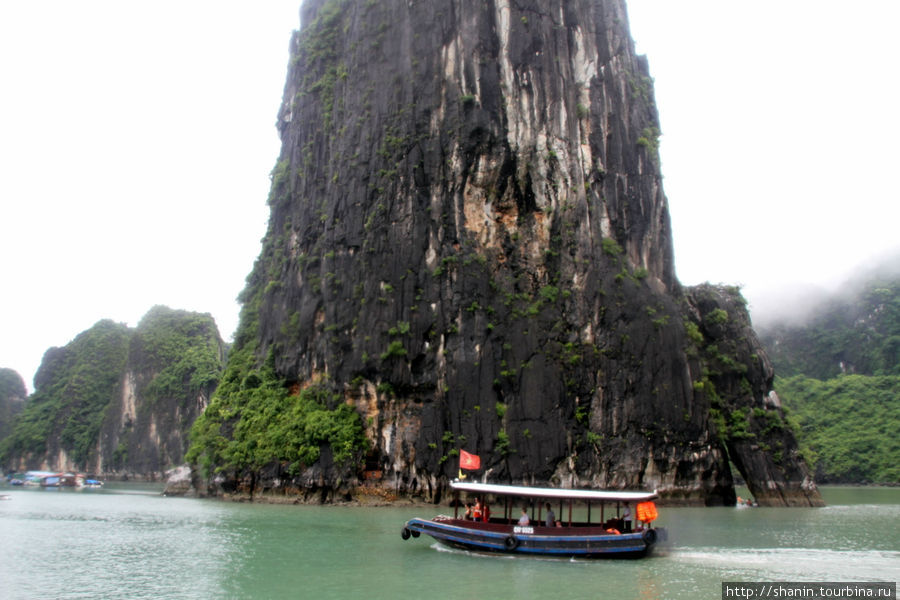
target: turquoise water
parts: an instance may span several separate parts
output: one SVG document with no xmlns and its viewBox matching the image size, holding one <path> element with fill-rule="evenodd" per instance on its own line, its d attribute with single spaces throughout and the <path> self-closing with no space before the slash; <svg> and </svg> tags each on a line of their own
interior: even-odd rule
<svg viewBox="0 0 900 600">
<path fill-rule="evenodd" d="M 444 507 L 399 507 L 379 508 L 261 505 L 162 497 L 157 487 L 121 484 L 101 490 L 54 490 L 0 488 L 13 499 L 0 502 L 0 598 L 337 598 L 588 598 L 619 599 L 720 598 L 721 581 L 897 581 L 900 577 L 900 488 L 824 488 L 827 507 L 818 509 L 718 508 L 661 508 L 660 522 L 671 530 L 672 546 L 661 554 L 639 561 L 579 561 L 479 555 L 443 548 L 427 537 L 402 541 L 399 530 L 408 518 L 452 511 Z"/>
</svg>

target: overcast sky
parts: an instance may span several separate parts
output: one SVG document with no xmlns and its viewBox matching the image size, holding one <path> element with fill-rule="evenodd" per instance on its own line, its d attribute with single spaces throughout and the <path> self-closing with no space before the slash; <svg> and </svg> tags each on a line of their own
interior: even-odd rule
<svg viewBox="0 0 900 600">
<path fill-rule="evenodd" d="M 18 370 L 29 388 L 44 351 L 63 345 L 104 317 L 133 326 L 155 304 L 212 314 L 226 340 L 234 333 L 239 308 L 235 300 L 257 255 L 267 219 L 268 176 L 281 146 L 274 126 L 285 78 L 290 34 L 299 24 L 298 1 L 161 0 L 154 3 L 45 0 L 41 2 L 0 2 L 0 248 L 3 288 L 0 303 L 0 366 Z M 685 285 L 708 281 L 742 285 L 754 308 L 793 283 L 829 287 L 897 243 L 898 193 L 892 177 L 898 141 L 896 63 L 900 50 L 895 32 L 900 4 L 883 0 L 755 0 L 629 0 L 632 30 L 640 52 L 648 55 L 661 117 L 661 155 L 674 232 L 677 273 Z"/>
</svg>

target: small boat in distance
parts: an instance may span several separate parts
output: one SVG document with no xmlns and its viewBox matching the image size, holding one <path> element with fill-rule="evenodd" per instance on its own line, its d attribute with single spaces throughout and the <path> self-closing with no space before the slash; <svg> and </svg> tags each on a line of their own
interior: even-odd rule
<svg viewBox="0 0 900 600">
<path fill-rule="evenodd" d="M 72 473 L 57 473 L 55 474 L 47 475 L 40 478 L 40 485 L 43 487 L 74 487 L 79 488 L 84 486 L 84 475 Z"/>
<path fill-rule="evenodd" d="M 531 487 L 452 481 L 451 486 L 455 494 L 453 516 L 439 515 L 431 519 L 414 518 L 407 521 L 401 533 L 404 540 L 424 533 L 447 546 L 477 551 L 532 555 L 549 555 L 568 558 L 636 558 L 648 555 L 657 543 L 667 539 L 666 529 L 651 526 L 658 515 L 652 500 L 657 497 L 657 492 L 610 491 Z M 476 497 L 478 509 L 475 520 L 459 516 L 460 492 Z M 575 520 L 573 508 L 576 502 L 587 507 L 585 519 L 583 507 L 580 511 L 582 520 Z M 491 502 L 497 505 L 502 502 L 502 516 L 491 516 Z M 606 515 L 608 504 L 615 507 L 614 515 Z M 552 511 L 555 504 L 560 512 L 547 515 L 545 507 Z M 591 507 L 599 519 L 592 522 Z M 632 515 L 636 517 L 637 527 L 632 527 Z M 514 511 L 521 507 L 522 517 Z"/>
</svg>

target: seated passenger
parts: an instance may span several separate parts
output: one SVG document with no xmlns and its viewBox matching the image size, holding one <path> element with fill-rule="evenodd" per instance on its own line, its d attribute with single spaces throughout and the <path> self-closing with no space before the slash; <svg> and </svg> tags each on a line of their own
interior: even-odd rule
<svg viewBox="0 0 900 600">
<path fill-rule="evenodd" d="M 522 507 L 522 513 L 518 521 L 518 525 L 522 526 L 526 526 L 530 524 L 530 520 L 527 513 L 527 507 Z"/>
</svg>

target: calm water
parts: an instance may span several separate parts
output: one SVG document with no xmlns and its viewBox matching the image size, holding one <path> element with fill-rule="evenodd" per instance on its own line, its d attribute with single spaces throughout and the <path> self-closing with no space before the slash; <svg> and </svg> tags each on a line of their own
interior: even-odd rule
<svg viewBox="0 0 900 600">
<path fill-rule="evenodd" d="M 157 487 L 119 484 L 102 490 L 60 491 L 0 487 L 12 500 L 0 502 L 0 598 L 262 598 L 442 598 L 465 599 L 506 598 L 691 599 L 720 597 L 721 581 L 897 581 L 900 577 L 900 489 L 825 488 L 826 509 L 714 508 L 661 508 L 660 523 L 669 527 L 674 544 L 665 554 L 638 561 L 581 561 L 483 556 L 442 548 L 425 536 L 403 542 L 399 534 L 405 519 L 451 511 L 445 507 L 365 508 L 257 505 L 161 497 Z"/>
</svg>

